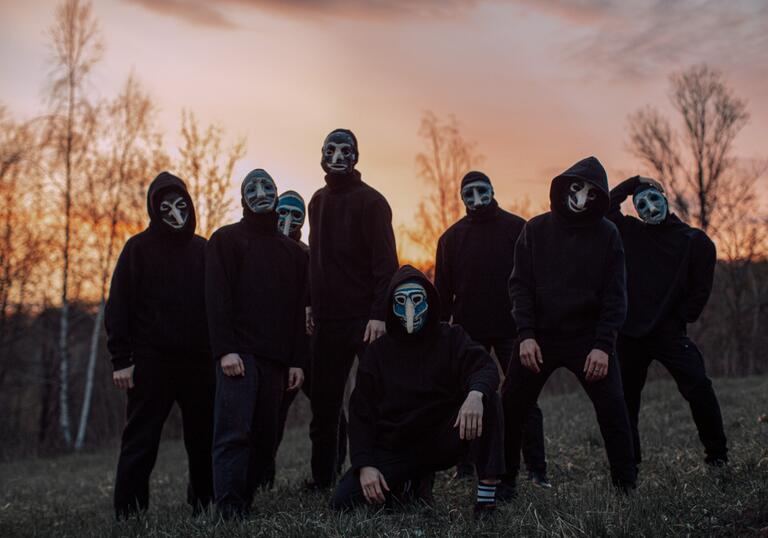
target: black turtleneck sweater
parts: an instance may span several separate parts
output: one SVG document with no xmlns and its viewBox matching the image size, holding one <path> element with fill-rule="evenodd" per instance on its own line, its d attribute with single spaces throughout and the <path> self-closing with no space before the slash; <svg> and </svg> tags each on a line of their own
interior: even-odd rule
<svg viewBox="0 0 768 538">
<path fill-rule="evenodd" d="M 383 196 L 361 180 L 359 171 L 347 175 L 326 174 L 326 185 L 315 193 L 308 206 L 310 229 L 309 241 L 310 253 L 311 303 L 315 319 L 385 319 L 386 290 L 390 279 L 398 267 L 391 209 Z"/>
<path fill-rule="evenodd" d="M 108 347 L 115 371 L 144 360 L 175 362 L 204 361 L 210 359 L 204 297 L 205 239 L 194 234 L 196 222 L 193 203 L 182 180 L 164 171 L 154 179 L 148 190 L 147 205 L 150 221 L 148 228 L 128 240 L 120 255 L 112 277 L 109 296 L 105 309 L 105 323 Z M 186 225 L 180 230 L 174 230 L 163 222 L 157 212 L 159 195 L 168 189 L 176 189 L 186 198 L 190 213 Z"/>
<path fill-rule="evenodd" d="M 387 333 L 368 346 L 358 368 L 356 386 L 350 401 L 350 455 L 353 468 L 357 469 L 374 463 L 373 456 L 376 446 L 392 451 L 407 450 L 430 443 L 437 432 L 444 431 L 447 423 L 454 420 L 461 404 L 471 390 L 477 390 L 487 396 L 495 392 L 499 383 L 499 374 L 495 362 L 482 346 L 474 342 L 460 326 L 450 326 L 439 319 L 439 294 L 424 275 L 412 267 L 405 265 L 393 276 L 387 295 L 387 304 L 391 304 L 394 290 L 398 285 L 408 280 L 416 280 L 426 288 L 428 299 L 427 322 L 419 332 L 409 335 L 389 308 L 387 316 Z"/>
<path fill-rule="evenodd" d="M 621 183 L 611 191 L 611 205 L 609 217 L 617 226 L 622 238 L 626 255 L 628 304 L 627 319 L 620 333 L 637 338 L 653 333 L 659 335 L 680 335 L 686 333 L 686 324 L 696 321 L 705 307 L 712 289 L 716 259 L 716 247 L 705 233 L 684 223 L 675 215 L 670 213 L 661 224 L 649 225 L 638 219 L 621 213 L 621 203 L 641 185 L 637 176 Z"/>
<path fill-rule="evenodd" d="M 290 367 L 304 367 L 308 346 L 304 325 L 304 312 L 308 264 L 306 255 L 297 242 L 277 231 L 276 213 L 255 214 L 245 208 L 243 220 L 219 229 L 210 237 L 206 252 L 206 302 L 213 355 L 217 360 L 227 353 L 244 353 L 275 361 Z"/>
<path fill-rule="evenodd" d="M 516 331 L 511 314 L 511 302 L 507 293 L 507 284 L 514 265 L 514 248 L 525 222 L 522 218 L 505 211 L 493 200 L 490 205 L 475 211 L 470 211 L 443 234 L 438 242 L 435 273 L 435 284 L 442 301 L 441 318 L 447 322 L 453 315 L 453 322 L 462 326 L 475 340 L 482 340 L 515 337 Z"/>
</svg>

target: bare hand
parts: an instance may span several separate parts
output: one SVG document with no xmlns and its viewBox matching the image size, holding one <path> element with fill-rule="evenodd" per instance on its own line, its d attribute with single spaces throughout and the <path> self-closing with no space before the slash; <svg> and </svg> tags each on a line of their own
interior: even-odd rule
<svg viewBox="0 0 768 538">
<path fill-rule="evenodd" d="M 132 366 L 118 370 L 113 372 L 113 383 L 116 388 L 121 389 L 129 389 L 134 387 L 133 376 L 135 366 L 133 364 Z"/>
<path fill-rule="evenodd" d="M 544 363 L 540 347 L 534 338 L 527 338 L 520 343 L 520 360 L 523 366 L 535 373 L 539 373 L 541 371 L 539 365 Z"/>
<path fill-rule="evenodd" d="M 291 367 L 288 372 L 288 382 L 287 391 L 295 391 L 300 388 L 304 381 L 304 373 L 301 368 L 297 368 Z"/>
<path fill-rule="evenodd" d="M 220 361 L 221 367 L 224 374 L 231 377 L 238 376 L 244 376 L 245 373 L 244 364 L 238 353 L 230 353 L 223 356 Z"/>
<path fill-rule="evenodd" d="M 642 184 L 648 184 L 652 186 L 658 190 L 663 193 L 664 191 L 663 185 L 654 179 L 647 177 L 642 176 L 638 176 L 638 181 Z"/>
<path fill-rule="evenodd" d="M 360 468 L 359 479 L 363 493 L 367 502 L 380 504 L 385 502 L 386 499 L 383 491 L 390 491 L 390 490 L 384 477 L 378 469 L 370 466 Z"/>
<path fill-rule="evenodd" d="M 607 375 L 608 369 L 609 356 L 604 351 L 597 349 L 593 349 L 587 357 L 583 371 L 585 372 L 587 381 L 590 382 L 598 381 L 602 379 Z"/>
<path fill-rule="evenodd" d="M 368 323 L 365 330 L 364 339 L 363 339 L 365 343 L 371 343 L 386 333 L 386 325 L 384 321 L 376 320 L 371 319 Z"/>
<path fill-rule="evenodd" d="M 315 326 L 314 320 L 312 314 L 312 308 L 308 306 L 305 309 L 305 331 L 308 336 L 312 336 L 314 332 Z"/>
<path fill-rule="evenodd" d="M 478 438 L 482 435 L 482 422 L 484 406 L 482 400 L 483 396 L 482 392 L 473 390 L 468 395 L 459 411 L 456 421 L 453 427 L 458 427 L 461 440 L 471 440 Z"/>
</svg>

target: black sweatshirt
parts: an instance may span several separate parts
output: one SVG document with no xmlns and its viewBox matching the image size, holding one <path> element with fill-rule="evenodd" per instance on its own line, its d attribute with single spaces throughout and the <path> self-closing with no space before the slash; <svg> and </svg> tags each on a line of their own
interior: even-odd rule
<svg viewBox="0 0 768 538">
<path fill-rule="evenodd" d="M 310 228 L 309 242 L 310 256 L 311 302 L 315 319 L 369 319 L 384 320 L 387 286 L 398 266 L 394 235 L 391 224 L 392 216 L 391 209 L 383 196 L 362 181 L 358 171 L 349 174 L 326 174 L 326 186 L 318 190 L 311 199 L 308 209 Z"/>
<path fill-rule="evenodd" d="M 651 333 L 669 335 L 686 334 L 686 324 L 696 321 L 705 307 L 712 289 L 716 259 L 716 247 L 704 231 L 686 225 L 675 215 L 670 213 L 662 223 L 655 225 L 646 224 L 641 220 L 621 213 L 621 203 L 641 185 L 636 176 L 621 183 L 611 191 L 611 205 L 609 217 L 619 229 L 626 253 L 628 308 L 627 319 L 621 332 L 631 337 L 640 338 Z"/>
<path fill-rule="evenodd" d="M 550 343 L 593 342 L 591 346 L 609 353 L 613 352 L 618 331 L 625 319 L 627 304 L 623 246 L 616 226 L 604 217 L 608 208 L 609 196 L 605 171 L 597 159 L 591 157 L 581 161 L 552 181 L 550 195 L 552 211 L 535 217 L 526 223 L 516 246 L 514 270 L 509 283 L 509 290 L 513 305 L 513 314 L 521 339 L 532 338 Z M 587 217 L 574 217 L 563 205 L 564 191 L 573 179 L 586 181 L 598 187 L 600 193 Z"/>
<path fill-rule="evenodd" d="M 306 254 L 297 242 L 281 234 L 277 229 L 277 213 L 256 214 L 245 208 L 242 221 L 218 229 L 209 240 L 206 253 L 206 301 L 211 342 L 214 358 L 219 359 L 227 353 L 244 353 L 278 362 L 288 367 L 305 367 L 308 344 L 305 332 L 304 314 L 308 262 Z"/>
<path fill-rule="evenodd" d="M 355 388 L 350 400 L 350 451 L 352 467 L 357 469 L 374 463 L 373 457 L 374 447 L 380 447 L 395 451 L 412 449 L 430 442 L 436 432 L 455 419 L 459 408 L 469 391 L 476 390 L 487 396 L 495 392 L 500 381 L 496 364 L 482 346 L 474 342 L 460 326 L 450 326 L 439 321 L 439 295 L 427 278 L 417 270 L 406 264 L 393 276 L 387 295 L 387 333 L 368 346 L 358 368 Z M 417 280 L 427 289 L 428 302 L 427 319 L 423 328 L 414 334 L 408 334 L 392 311 L 392 299 L 395 287 L 408 280 Z"/>
<path fill-rule="evenodd" d="M 435 275 L 435 284 L 442 301 L 442 319 L 447 322 L 453 315 L 453 322 L 460 325 L 476 340 L 515 337 L 516 331 L 511 314 L 511 302 L 507 293 L 507 284 L 514 265 L 514 248 L 525 222 L 522 218 L 505 211 L 493 200 L 490 205 L 471 212 L 450 227 L 440 238 L 437 248 Z"/>
<path fill-rule="evenodd" d="M 204 296 L 205 239 L 194 234 L 196 223 L 193 203 L 182 180 L 164 171 L 155 178 L 148 189 L 147 206 L 150 222 L 148 228 L 128 240 L 119 257 L 112 277 L 109 296 L 105 309 L 105 323 L 108 347 L 115 371 L 131 366 L 135 361 L 150 360 L 181 362 L 210 360 Z M 180 230 L 175 230 L 163 223 L 157 211 L 159 195 L 171 188 L 177 189 L 186 198 L 190 213 L 186 225 Z"/>
</svg>

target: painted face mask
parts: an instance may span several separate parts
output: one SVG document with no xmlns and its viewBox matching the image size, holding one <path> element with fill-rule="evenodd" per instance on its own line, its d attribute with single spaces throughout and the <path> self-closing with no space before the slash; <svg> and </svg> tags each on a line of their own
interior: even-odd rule
<svg viewBox="0 0 768 538">
<path fill-rule="evenodd" d="M 668 212 L 668 202 L 666 196 L 657 189 L 652 188 L 641 191 L 633 197 L 633 204 L 640 218 L 647 224 L 656 225 L 661 223 L 666 219 Z"/>
<path fill-rule="evenodd" d="M 428 305 L 427 294 L 425 288 L 417 282 L 407 282 L 398 286 L 395 290 L 393 298 L 393 311 L 405 328 L 408 334 L 412 334 L 419 331 L 424 326 L 427 317 Z"/>
<path fill-rule="evenodd" d="M 164 192 L 159 198 L 158 211 L 162 221 L 175 230 L 181 230 L 187 223 L 189 216 L 189 207 L 186 198 L 177 190 L 172 189 Z"/>
<path fill-rule="evenodd" d="M 304 223 L 305 217 L 305 205 L 301 197 L 292 191 L 289 191 L 279 196 L 276 212 L 278 216 L 278 228 L 284 235 L 289 236 L 300 229 Z"/>
<path fill-rule="evenodd" d="M 246 206 L 254 213 L 266 213 L 275 209 L 277 201 L 277 188 L 273 180 L 268 173 L 263 170 L 258 169 L 249 173 L 246 177 L 241 188 L 241 193 Z"/>
<path fill-rule="evenodd" d="M 357 163 L 358 153 L 356 143 L 354 139 L 349 133 L 342 131 L 334 131 L 327 136 L 324 142 L 322 150 L 322 167 L 328 173 L 347 173 L 352 171 Z"/>
<path fill-rule="evenodd" d="M 590 183 L 584 181 L 576 180 L 569 184 L 566 197 L 566 207 L 574 213 L 581 213 L 585 211 L 589 208 L 590 203 L 594 201 L 598 195 L 598 189 Z"/>
<path fill-rule="evenodd" d="M 490 204 L 494 194 L 492 186 L 488 183 L 484 181 L 475 181 L 468 183 L 462 187 L 461 194 L 462 200 L 469 211 L 474 211 Z"/>
</svg>

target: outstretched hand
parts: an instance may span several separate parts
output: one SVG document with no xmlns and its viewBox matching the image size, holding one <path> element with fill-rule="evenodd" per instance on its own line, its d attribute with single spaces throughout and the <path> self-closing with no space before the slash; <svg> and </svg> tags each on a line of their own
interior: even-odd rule
<svg viewBox="0 0 768 538">
<path fill-rule="evenodd" d="M 598 381 L 606 377 L 608 371 L 609 355 L 600 349 L 593 349 L 587 357 L 583 371 L 586 375 L 585 377 L 588 382 Z"/>
<path fill-rule="evenodd" d="M 484 407 L 483 404 L 483 393 L 479 391 L 474 390 L 469 392 L 459 412 L 453 427 L 458 427 L 460 439 L 465 440 L 471 440 L 478 438 L 482 435 L 482 423 Z"/>
<path fill-rule="evenodd" d="M 363 341 L 366 343 L 371 343 L 386 333 L 386 325 L 384 321 L 371 319 L 373 320 L 369 320 L 365 330 Z"/>
<path fill-rule="evenodd" d="M 539 365 L 544 363 L 540 347 L 534 338 L 527 338 L 520 343 L 519 356 L 520 354 L 520 360 L 523 366 L 535 373 L 539 373 L 541 371 Z"/>
<path fill-rule="evenodd" d="M 367 466 L 361 468 L 359 472 L 359 478 L 362 490 L 365 498 L 368 503 L 373 503 L 380 504 L 385 502 L 386 499 L 383 491 L 391 491 L 382 473 L 376 467 Z"/>
</svg>

